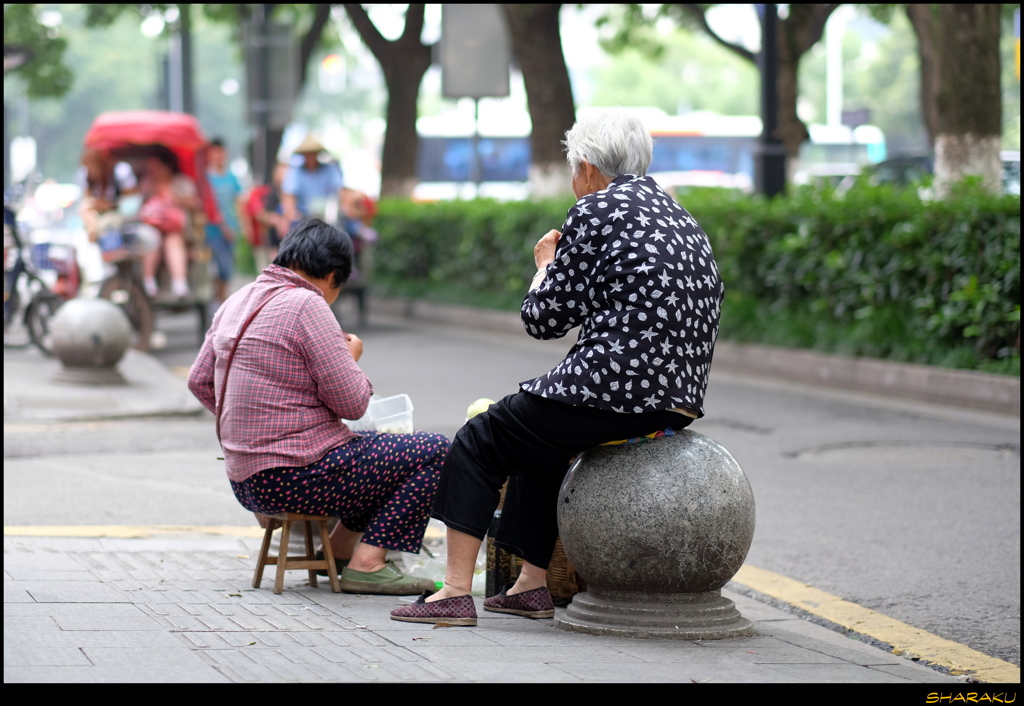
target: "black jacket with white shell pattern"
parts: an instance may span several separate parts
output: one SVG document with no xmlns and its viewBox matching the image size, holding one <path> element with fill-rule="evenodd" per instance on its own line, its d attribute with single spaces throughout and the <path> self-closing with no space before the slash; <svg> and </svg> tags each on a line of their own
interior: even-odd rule
<svg viewBox="0 0 1024 706">
<path fill-rule="evenodd" d="M 724 290 L 708 238 L 692 216 L 651 178 L 622 174 L 605 189 L 582 198 L 569 210 L 555 254 L 542 282 L 525 296 L 520 315 L 529 334 L 538 339 L 557 339 L 580 325 L 579 339 L 560 364 L 545 375 L 519 384 L 522 390 L 557 401 L 625 413 L 640 413 L 685 408 L 704 416 L 703 403 L 717 333 Z"/>
</svg>

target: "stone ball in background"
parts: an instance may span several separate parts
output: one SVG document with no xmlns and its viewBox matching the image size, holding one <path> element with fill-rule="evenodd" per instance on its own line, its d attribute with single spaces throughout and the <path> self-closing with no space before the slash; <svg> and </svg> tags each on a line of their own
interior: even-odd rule
<svg viewBox="0 0 1024 706">
<path fill-rule="evenodd" d="M 85 369 L 111 369 L 120 361 L 131 344 L 131 325 L 125 313 L 116 305 L 105 299 L 73 299 L 62 305 L 54 315 L 50 323 L 53 353 L 66 368 Z"/>
<path fill-rule="evenodd" d="M 589 584 L 606 589 L 660 593 L 696 593 L 719 590 L 740 570 L 752 542 L 755 516 L 754 499 L 747 477 L 730 453 L 713 439 L 685 429 L 671 437 L 628 445 L 600 447 L 586 452 L 567 475 L 558 499 L 558 520 L 563 548 L 576 570 Z"/>
</svg>

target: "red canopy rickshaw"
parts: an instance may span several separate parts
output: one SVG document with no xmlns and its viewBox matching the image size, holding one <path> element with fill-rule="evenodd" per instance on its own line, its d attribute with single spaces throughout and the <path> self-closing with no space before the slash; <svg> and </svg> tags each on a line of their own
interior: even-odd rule
<svg viewBox="0 0 1024 706">
<path fill-rule="evenodd" d="M 211 222 L 219 222 L 219 213 L 217 204 L 206 176 L 205 150 L 208 141 L 195 117 L 189 114 L 152 110 L 105 112 L 95 119 L 84 139 L 84 148 L 108 151 L 126 159 L 145 154 L 145 147 L 153 145 L 162 145 L 172 150 L 178 158 L 182 172 L 195 181 L 202 199 L 206 216 Z"/>
<path fill-rule="evenodd" d="M 194 180 L 207 222 L 220 223 L 218 204 L 207 177 L 206 160 L 207 139 L 195 117 L 189 114 L 152 110 L 104 112 L 95 119 L 84 139 L 84 149 L 110 153 L 119 160 L 127 162 L 137 170 L 159 148 L 170 149 L 177 158 L 181 172 Z M 137 266 L 122 260 L 118 265 L 118 272 L 107 278 L 101 286 L 100 296 L 118 302 L 128 315 L 136 334 L 135 346 L 143 350 L 149 348 L 153 325 L 152 307 L 158 305 L 143 293 Z M 208 322 L 208 305 L 212 294 L 209 273 L 209 251 L 204 241 L 202 225 L 196 224 L 194 239 L 189 245 L 189 282 L 199 316 L 200 339 L 204 336 Z M 189 305 L 163 303 L 159 306 L 178 311 L 186 309 Z"/>
</svg>

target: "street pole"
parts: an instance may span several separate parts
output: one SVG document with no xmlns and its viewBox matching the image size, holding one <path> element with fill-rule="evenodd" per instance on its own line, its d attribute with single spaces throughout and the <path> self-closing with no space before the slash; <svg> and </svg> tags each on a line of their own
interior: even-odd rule
<svg viewBox="0 0 1024 706">
<path fill-rule="evenodd" d="M 168 79 L 167 84 L 167 109 L 172 112 L 182 112 L 181 73 L 181 35 L 176 32 L 169 39 L 167 70 Z"/>
<path fill-rule="evenodd" d="M 3 108 L 3 150 L 4 172 L 4 181 L 3 185 L 5 190 L 11 185 L 10 154 L 10 137 L 8 113 L 6 99 Z"/>
<path fill-rule="evenodd" d="M 269 183 L 272 176 L 275 156 L 270 141 L 270 73 L 269 18 L 271 6 L 267 4 L 257 4 L 251 17 L 247 39 L 253 47 L 252 60 L 248 67 L 249 73 L 248 79 L 253 89 L 250 93 L 256 131 L 253 148 L 253 171 L 258 183 Z"/>
<path fill-rule="evenodd" d="M 473 134 L 471 140 L 471 148 L 472 152 L 471 157 L 470 172 L 471 180 L 474 185 L 474 198 L 479 198 L 479 194 L 482 178 L 482 170 L 480 162 L 479 149 L 479 98 L 474 98 L 474 119 Z"/>
<path fill-rule="evenodd" d="M 193 54 L 192 47 L 190 5 L 180 3 L 179 32 L 180 42 L 179 46 L 180 58 L 181 104 L 182 112 L 195 115 L 195 107 L 193 81 Z"/>
<path fill-rule="evenodd" d="M 761 76 L 761 112 L 763 127 L 756 160 L 755 183 L 757 191 L 769 197 L 784 193 L 786 186 L 786 153 L 784 144 L 778 137 L 778 44 L 777 10 L 775 4 L 758 4 L 757 8 L 760 16 L 762 29 L 762 47 L 758 60 Z"/>
</svg>

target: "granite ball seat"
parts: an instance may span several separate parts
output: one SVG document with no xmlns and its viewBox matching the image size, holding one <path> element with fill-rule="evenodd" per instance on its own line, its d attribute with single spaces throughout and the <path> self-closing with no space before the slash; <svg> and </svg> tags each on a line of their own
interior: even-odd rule
<svg viewBox="0 0 1024 706">
<path fill-rule="evenodd" d="M 731 600 L 721 596 L 721 590 L 742 566 L 754 536 L 755 512 L 753 493 L 744 472 L 729 452 L 714 440 L 688 429 L 663 438 L 626 445 L 597 447 L 580 455 L 567 474 L 558 497 L 558 526 L 565 553 L 587 586 L 555 620 L 556 628 L 579 632 L 624 637 L 693 640 L 751 636 L 752 622 L 742 617 Z"/>
</svg>

